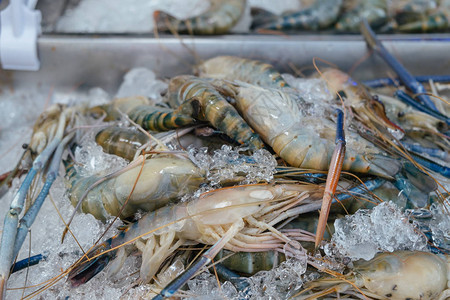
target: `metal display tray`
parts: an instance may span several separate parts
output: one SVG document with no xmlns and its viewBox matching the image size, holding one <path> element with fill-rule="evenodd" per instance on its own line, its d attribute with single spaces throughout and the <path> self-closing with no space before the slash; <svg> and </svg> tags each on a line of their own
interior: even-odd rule
<svg viewBox="0 0 450 300">
<path fill-rule="evenodd" d="M 327 61 L 346 71 L 351 70 L 355 79 L 362 80 L 388 76 L 393 73 L 381 58 L 371 54 L 361 36 L 343 35 L 336 36 L 320 35 L 273 36 L 267 35 L 232 35 L 208 37 L 199 37 L 183 36 L 179 38 L 172 36 L 162 36 L 158 38 L 143 36 L 127 36 L 63 35 L 45 34 L 38 39 L 38 51 L 41 63 L 41 70 L 33 72 L 0 70 L 0 81 L 11 85 L 15 88 L 31 84 L 46 84 L 59 88 L 83 84 L 88 87 L 98 86 L 108 91 L 116 91 L 124 73 L 135 67 L 145 67 L 151 69 L 161 78 L 192 72 L 193 67 L 200 61 L 219 55 L 231 55 L 256 59 L 271 63 L 282 72 L 293 72 L 293 66 L 298 69 L 313 69 L 313 57 Z M 433 34 L 431 35 L 379 35 L 380 39 L 389 51 L 402 62 L 413 75 L 439 75 L 448 74 L 450 70 L 450 34 Z M 323 68 L 327 65 L 316 60 Z"/>
</svg>

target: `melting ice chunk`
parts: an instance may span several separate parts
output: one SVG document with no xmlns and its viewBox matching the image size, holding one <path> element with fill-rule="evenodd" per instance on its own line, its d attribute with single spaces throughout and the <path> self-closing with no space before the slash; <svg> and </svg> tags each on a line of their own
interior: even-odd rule
<svg viewBox="0 0 450 300">
<path fill-rule="evenodd" d="M 168 85 L 164 82 L 156 79 L 155 74 L 151 70 L 144 68 L 134 68 L 127 73 L 124 77 L 124 80 L 119 89 L 116 95 L 117 98 L 123 97 L 134 96 L 144 96 L 157 101 L 159 103 L 162 99 L 161 93 L 167 89 Z"/>
<path fill-rule="evenodd" d="M 433 240 L 434 244 L 440 248 L 450 250 L 450 213 L 449 215 L 450 208 L 449 199 L 445 200 L 444 205 L 433 203 L 430 209 L 433 215 L 432 219 L 430 221 L 430 227 L 432 232 Z"/>
<path fill-rule="evenodd" d="M 242 149 L 233 149 L 231 146 L 223 145 L 221 149 L 215 151 L 212 155 L 208 153 L 208 148 L 202 148 L 198 149 L 193 147 L 188 147 L 188 153 L 191 160 L 200 168 L 205 170 L 207 174 L 207 180 L 213 185 L 218 185 L 221 181 L 233 179 L 238 175 L 245 176 L 244 184 L 248 184 L 255 183 L 262 180 L 269 181 L 273 178 L 274 171 L 277 164 L 275 158 L 267 150 L 261 149 L 255 151 L 253 155 L 249 156 L 242 154 Z"/>
<path fill-rule="evenodd" d="M 412 224 L 409 223 L 407 218 L 393 202 L 384 202 L 371 210 L 361 209 L 354 214 L 335 221 L 335 233 L 332 239 L 339 251 L 353 260 L 361 259 L 370 260 L 378 252 L 383 251 L 392 252 L 398 250 L 422 250 L 426 249 L 426 241 L 423 235 L 416 232 Z"/>
</svg>

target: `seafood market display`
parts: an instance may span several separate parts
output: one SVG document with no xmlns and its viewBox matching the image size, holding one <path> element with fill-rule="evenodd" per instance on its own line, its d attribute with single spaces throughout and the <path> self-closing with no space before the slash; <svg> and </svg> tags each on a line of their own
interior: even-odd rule
<svg viewBox="0 0 450 300">
<path fill-rule="evenodd" d="M 203 35 L 215 35 L 229 33 L 277 33 L 314 32 L 323 31 L 329 33 L 353 34 L 359 32 L 359 25 L 363 18 L 379 33 L 415 33 L 448 32 L 450 21 L 450 4 L 448 0 L 404 0 L 398 1 L 372 0 L 282 0 L 277 2 L 260 0 L 191 0 L 188 6 L 181 0 L 148 1 L 138 0 L 128 1 L 124 7 L 119 0 L 82 0 L 71 3 L 58 20 L 46 25 L 46 30 L 55 32 L 136 33 L 152 33 L 155 29 L 160 32 Z"/>
<path fill-rule="evenodd" d="M 218 56 L 205 59 L 193 66 L 191 73 L 160 79 L 152 71 L 142 68 L 130 70 L 116 95 L 111 96 L 97 88 L 89 93 L 85 102 L 79 94 L 73 94 L 74 102 L 57 93 L 39 115 L 35 112 L 32 120 L 20 120 L 32 127 L 21 149 L 20 142 L 0 144 L 6 155 L 16 151 L 15 158 L 2 162 L 1 189 L 3 205 L 0 250 L 0 299 L 84 299 L 91 298 L 132 299 L 197 298 L 204 297 L 235 299 L 448 299 L 450 295 L 449 114 L 449 77 L 416 78 L 388 53 L 370 28 L 406 31 L 412 24 L 440 12 L 446 1 L 429 2 L 425 10 L 421 1 L 397 3 L 395 25 L 391 9 L 385 1 L 320 1 L 303 5 L 300 11 L 275 17 L 266 13 L 255 19 L 256 28 L 267 30 L 303 29 L 312 30 L 361 31 L 369 47 L 389 63 L 399 79 L 362 82 L 336 67 L 320 65 L 303 77 L 280 73 L 271 63 L 248 57 Z M 217 1 L 201 14 L 181 20 L 160 10 L 154 14 L 158 28 L 174 32 L 200 34 L 223 34 L 238 23 L 251 1 Z M 39 98 L 34 92 L 14 98 L 12 91 L 5 89 L 0 96 L 13 98 L 0 102 L 5 107 L 12 101 Z M 14 127 L 5 114 L 5 133 Z"/>
</svg>

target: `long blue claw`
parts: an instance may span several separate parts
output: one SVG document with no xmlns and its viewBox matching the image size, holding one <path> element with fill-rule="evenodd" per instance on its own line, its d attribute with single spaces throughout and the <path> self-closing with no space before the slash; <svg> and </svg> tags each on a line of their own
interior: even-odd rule
<svg viewBox="0 0 450 300">
<path fill-rule="evenodd" d="M 364 194 L 368 191 L 372 191 L 382 186 L 386 181 L 385 179 L 380 178 L 376 178 L 372 180 L 369 180 L 349 190 L 345 193 L 341 193 L 335 196 L 332 202 L 333 203 L 335 203 L 339 201 L 344 201 L 350 198 L 354 195 L 360 195 Z"/>
<path fill-rule="evenodd" d="M 205 256 L 201 256 L 198 260 L 191 265 L 192 266 L 171 282 L 156 296 L 151 299 L 154 300 L 163 300 L 161 299 L 172 297 L 190 278 L 194 276 L 197 271 L 207 264 L 211 262 L 211 259 Z"/>
<path fill-rule="evenodd" d="M 14 246 L 17 235 L 17 228 L 19 221 L 18 219 L 23 207 L 28 190 L 35 176 L 45 165 L 51 155 L 59 143 L 59 139 L 55 138 L 34 161 L 32 167 L 28 173 L 17 193 L 11 202 L 10 209 L 7 213 L 5 218 L 0 247 L 0 299 L 4 299 L 6 292 L 6 283 L 9 276 L 10 268 L 14 259 Z"/>
<path fill-rule="evenodd" d="M 34 161 L 32 167 L 11 203 L 10 208 L 5 217 L 4 225 L 0 247 L 0 299 L 3 299 L 6 295 L 6 290 L 7 280 L 9 276 L 11 267 L 14 257 L 14 246 L 17 236 L 18 230 L 19 216 L 22 211 L 26 196 L 29 188 L 36 174 L 46 166 L 47 162 L 63 138 L 64 132 L 66 125 L 66 116 L 64 112 L 60 116 L 56 133 L 53 139 L 38 156 Z"/>
<path fill-rule="evenodd" d="M 336 144 L 340 143 L 344 143 L 345 144 L 344 122 L 343 117 L 343 112 L 339 109 L 336 110 L 337 114 L 337 124 L 335 142 Z"/>
<path fill-rule="evenodd" d="M 11 274 L 22 270 L 31 266 L 33 266 L 39 263 L 47 258 L 47 255 L 39 254 L 16 262 L 11 269 Z"/>
<path fill-rule="evenodd" d="M 436 148 L 425 147 L 418 144 L 411 143 L 405 142 L 401 142 L 401 143 L 407 150 L 418 154 L 419 155 L 425 154 L 431 157 L 439 159 L 443 161 L 450 161 L 450 159 L 448 151 L 444 151 Z"/>
<path fill-rule="evenodd" d="M 377 54 L 381 56 L 384 60 L 396 73 L 401 81 L 412 93 L 417 94 L 417 98 L 426 106 L 434 111 L 438 111 L 436 107 L 429 97 L 425 95 L 426 91 L 422 84 L 415 79 L 407 70 L 395 57 L 391 55 L 378 39 L 368 23 L 364 18 L 361 27 L 361 32 L 365 39 L 369 47 L 373 49 Z"/>
<path fill-rule="evenodd" d="M 225 280 L 230 282 L 234 284 L 238 291 L 244 291 L 248 286 L 249 288 L 249 283 L 245 280 L 241 278 L 241 276 L 234 272 L 229 269 L 220 263 L 219 263 L 215 265 L 215 268 L 219 277 L 223 280 Z"/>
<path fill-rule="evenodd" d="M 442 114 L 435 110 L 433 110 L 427 107 L 422 106 L 409 96 L 408 94 L 401 90 L 397 90 L 394 94 L 395 98 L 396 97 L 403 102 L 409 105 L 418 110 L 438 119 L 444 122 L 448 125 L 450 125 L 450 119 Z"/>
<path fill-rule="evenodd" d="M 28 232 L 43 204 L 48 194 L 53 183 L 57 177 L 60 164 L 65 147 L 70 141 L 74 137 L 75 133 L 72 133 L 65 137 L 59 145 L 56 150 L 53 156 L 49 169 L 47 173 L 47 177 L 43 187 L 40 192 L 38 196 L 33 204 L 28 210 L 20 221 L 20 223 L 15 240 L 14 247 L 14 253 L 13 257 L 17 256 L 20 250 Z"/>
<path fill-rule="evenodd" d="M 202 268 L 212 261 L 212 260 L 227 243 L 239 232 L 240 228 L 239 223 L 234 223 L 220 239 L 209 249 L 195 262 L 192 265 L 176 278 L 169 283 L 158 295 L 153 298 L 153 300 L 162 299 L 173 296 L 178 290 L 180 288 Z"/>
<path fill-rule="evenodd" d="M 373 88 L 375 88 L 387 86 L 396 86 L 400 85 L 400 82 L 398 78 L 393 79 L 391 78 L 377 78 L 379 79 L 369 80 L 363 81 L 362 83 L 367 86 Z M 450 75 L 424 75 L 422 76 L 416 76 L 414 77 L 417 81 L 422 83 L 425 82 L 429 82 L 430 79 L 434 82 L 450 82 Z"/>
<path fill-rule="evenodd" d="M 414 154 L 411 154 L 411 155 L 415 161 L 424 167 L 425 167 L 448 178 L 450 178 L 450 168 L 446 167 Z"/>
</svg>

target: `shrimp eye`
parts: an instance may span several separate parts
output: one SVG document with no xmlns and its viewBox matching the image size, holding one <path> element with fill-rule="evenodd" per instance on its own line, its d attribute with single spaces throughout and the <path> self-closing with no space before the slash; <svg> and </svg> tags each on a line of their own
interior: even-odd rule
<svg viewBox="0 0 450 300">
<path fill-rule="evenodd" d="M 405 113 L 403 112 L 399 112 L 397 116 L 400 118 L 404 117 Z"/>
<path fill-rule="evenodd" d="M 194 99 L 195 100 L 191 101 L 191 105 L 193 109 L 193 117 L 195 118 L 199 118 L 201 111 L 201 106 L 199 101 Z"/>
<path fill-rule="evenodd" d="M 338 100 L 338 102 L 341 98 L 344 99 L 342 98 L 347 98 L 347 97 L 346 93 L 342 90 L 338 91 L 337 94 L 336 100 Z"/>
</svg>

